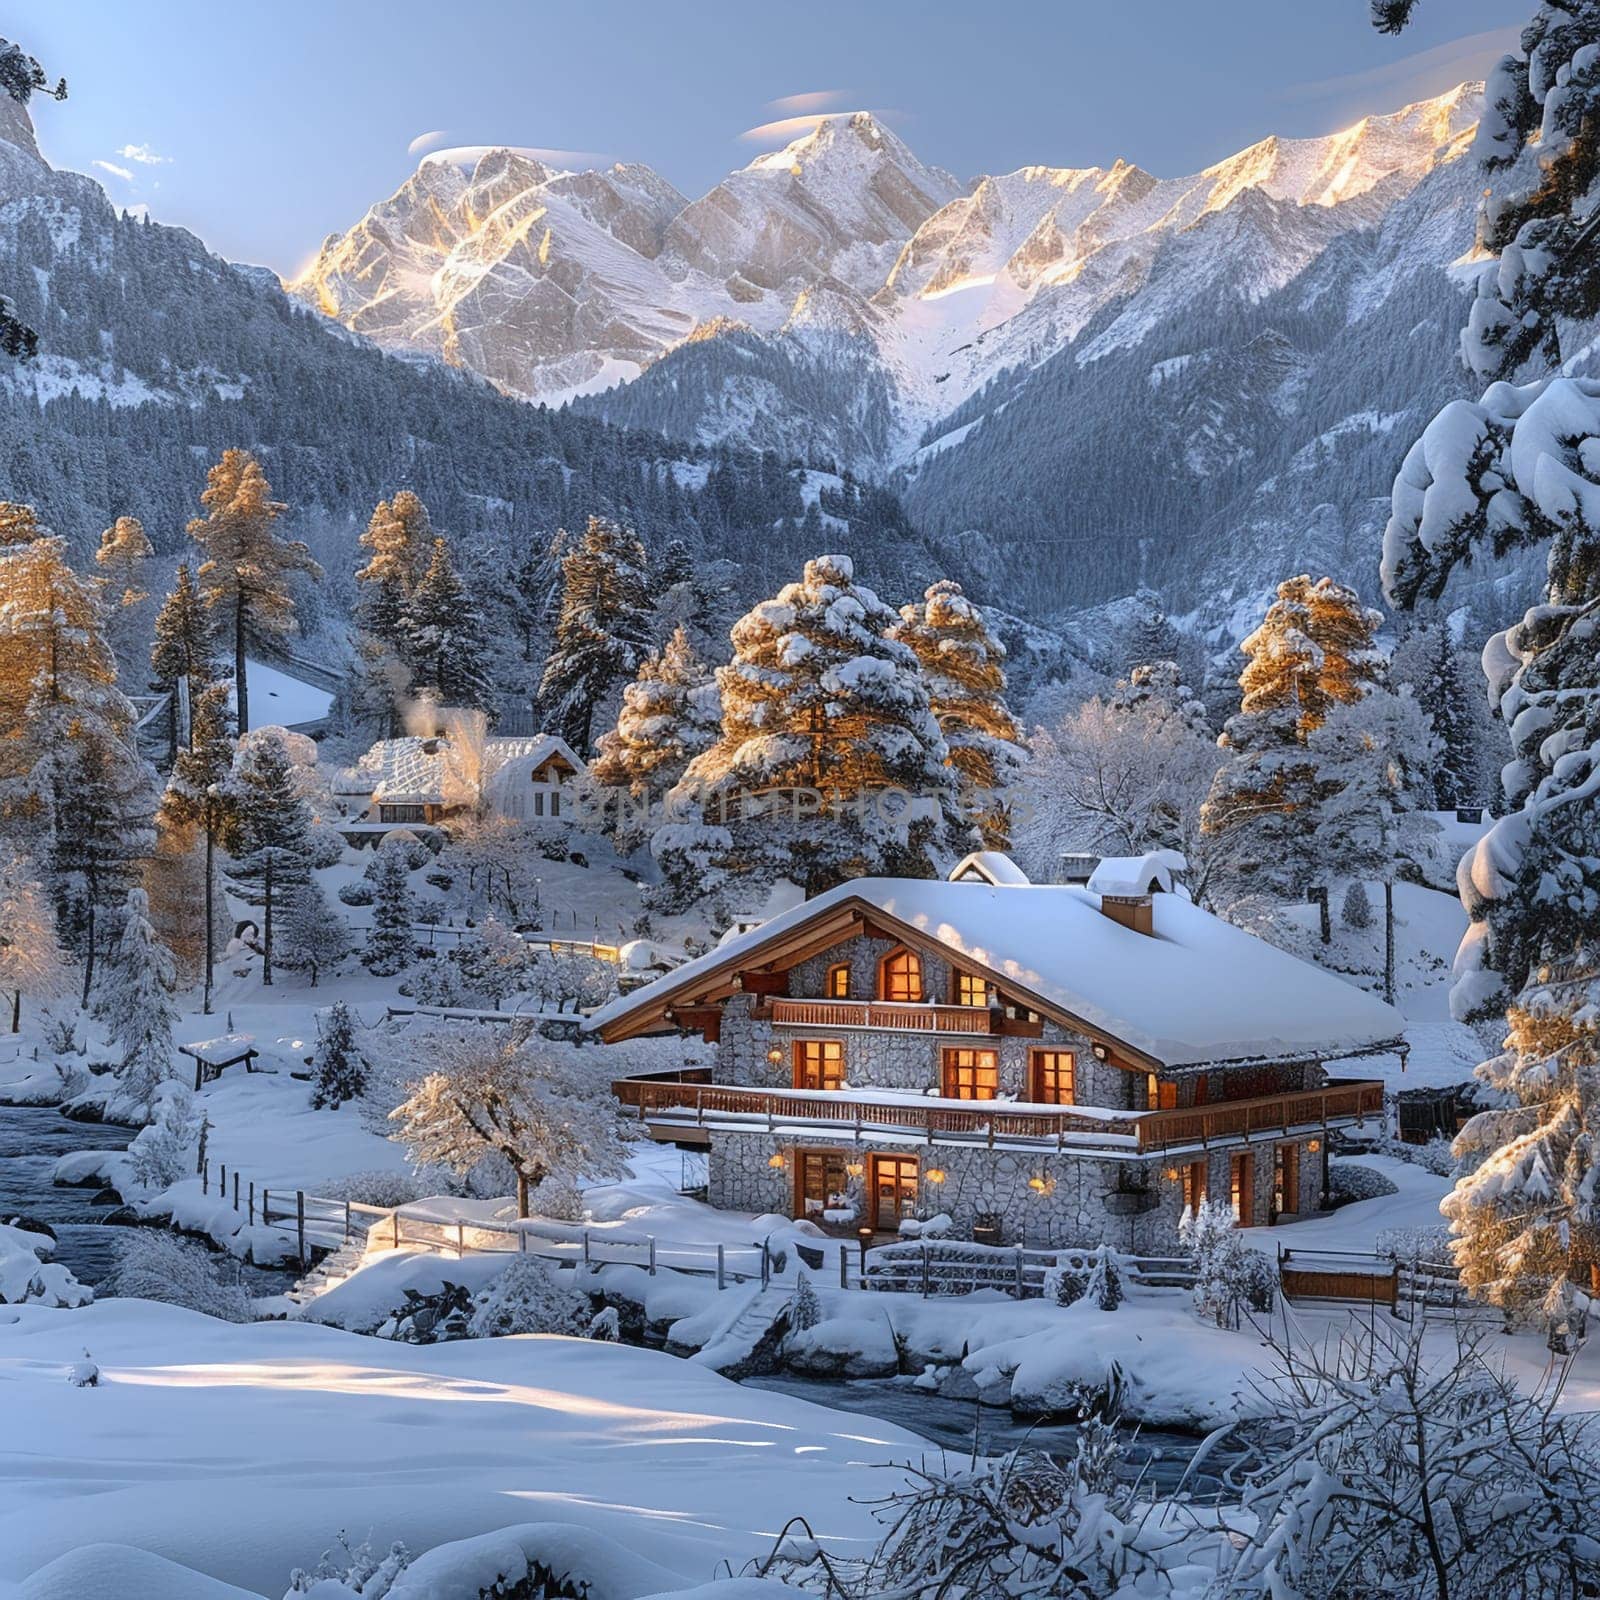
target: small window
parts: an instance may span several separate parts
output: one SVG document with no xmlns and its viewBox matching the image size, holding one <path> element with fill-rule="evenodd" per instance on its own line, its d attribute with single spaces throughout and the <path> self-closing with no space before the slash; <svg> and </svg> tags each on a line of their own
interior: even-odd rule
<svg viewBox="0 0 1600 1600">
<path fill-rule="evenodd" d="M 985 978 L 962 972 L 956 972 L 954 983 L 954 1004 L 961 1006 L 987 1009 L 994 1002 L 994 990 Z"/>
<path fill-rule="evenodd" d="M 379 804 L 379 821 L 386 823 L 426 822 L 426 807 L 420 804 Z"/>
<path fill-rule="evenodd" d="M 1190 1163 L 1182 1169 L 1183 1200 L 1184 1208 L 1192 1213 L 1196 1212 L 1206 1199 L 1207 1175 L 1207 1164 L 1203 1160 Z"/>
<path fill-rule="evenodd" d="M 1176 1109 L 1177 1105 L 1177 1087 L 1175 1083 L 1160 1080 L 1155 1073 L 1148 1073 L 1146 1079 L 1146 1089 L 1147 1109 L 1152 1110 Z"/>
<path fill-rule="evenodd" d="M 559 792 L 553 792 L 550 796 L 550 813 L 552 817 L 559 817 L 561 813 L 561 798 Z"/>
<path fill-rule="evenodd" d="M 543 818 L 545 814 L 545 795 L 541 792 L 535 792 L 533 799 L 534 816 Z"/>
<path fill-rule="evenodd" d="M 1253 1156 L 1245 1153 L 1232 1155 L 1230 1163 L 1230 1205 L 1236 1224 L 1242 1227 L 1254 1226 L 1254 1202 L 1253 1198 L 1254 1166 Z"/>
<path fill-rule="evenodd" d="M 831 999 L 848 999 L 850 991 L 850 969 L 848 963 L 838 963 L 828 967 L 825 988 L 825 997 Z"/>
<path fill-rule="evenodd" d="M 1276 1145 L 1274 1156 L 1274 1185 L 1272 1206 L 1275 1221 L 1279 1215 L 1296 1213 L 1299 1208 L 1299 1146 L 1290 1143 Z"/>
<path fill-rule="evenodd" d="M 882 961 L 880 969 L 880 998 L 886 1001 L 918 1002 L 924 999 L 921 958 L 914 952 L 902 946 L 890 952 Z"/>
<path fill-rule="evenodd" d="M 946 1098 L 977 1100 L 993 1100 L 998 1092 L 998 1056 L 995 1051 L 964 1048 L 950 1048 L 943 1052 L 943 1092 Z"/>
<path fill-rule="evenodd" d="M 799 1203 L 796 1215 L 818 1219 L 827 1210 L 845 1209 L 850 1206 L 850 1181 L 846 1166 L 846 1157 L 842 1152 L 812 1150 L 800 1152 L 797 1188 Z"/>
<path fill-rule="evenodd" d="M 1032 1098 L 1037 1102 L 1046 1104 L 1069 1105 L 1075 1103 L 1074 1073 L 1074 1055 L 1071 1051 L 1037 1050 L 1032 1053 Z"/>
<path fill-rule="evenodd" d="M 842 1042 L 803 1040 L 794 1044 L 794 1084 L 797 1089 L 837 1090 L 842 1086 L 844 1075 L 844 1052 Z"/>
</svg>

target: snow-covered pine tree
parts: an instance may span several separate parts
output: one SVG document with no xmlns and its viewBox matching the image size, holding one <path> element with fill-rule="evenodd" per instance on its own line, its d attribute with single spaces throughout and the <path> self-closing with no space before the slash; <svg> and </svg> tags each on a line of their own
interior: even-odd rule
<svg viewBox="0 0 1600 1600">
<path fill-rule="evenodd" d="M 1358 931 L 1370 928 L 1372 924 L 1372 914 L 1370 902 L 1364 885 L 1358 878 L 1348 884 L 1341 911 L 1341 920 L 1345 927 Z"/>
<path fill-rule="evenodd" d="M 1384 662 L 1373 641 L 1382 615 L 1363 606 L 1355 590 L 1331 580 L 1299 576 L 1282 583 L 1262 625 L 1240 644 L 1247 663 L 1241 674 L 1242 708 L 1228 722 L 1219 743 L 1232 757 L 1216 774 L 1203 816 L 1206 830 L 1230 837 L 1229 873 L 1240 895 L 1265 894 L 1280 900 L 1303 894 L 1337 868 L 1320 850 L 1317 838 L 1324 791 L 1306 742 L 1334 705 L 1359 700 L 1383 672 Z"/>
<path fill-rule="evenodd" d="M 353 949 L 353 941 L 344 920 L 334 909 L 320 886 L 313 880 L 295 889 L 286 905 L 283 924 L 281 965 L 308 974 L 310 987 L 317 988 L 321 974 L 335 972 Z"/>
<path fill-rule="evenodd" d="M 407 652 L 412 668 L 412 693 L 453 709 L 475 709 L 493 713 L 495 700 L 487 664 L 488 631 L 482 613 L 458 577 L 445 539 L 434 537 L 428 568 L 410 597 L 405 617 Z"/>
<path fill-rule="evenodd" d="M 358 1098 L 366 1090 L 367 1066 L 356 1041 L 354 1019 L 348 1006 L 342 1000 L 334 1002 L 322 1016 L 317 1047 L 312 1062 L 313 1078 L 311 1105 L 315 1108 L 338 1108 L 341 1104 Z"/>
<path fill-rule="evenodd" d="M 206 554 L 197 575 L 203 599 L 233 649 L 237 723 L 241 733 L 249 729 L 247 650 L 251 643 L 276 640 L 293 633 L 297 626 L 289 580 L 297 573 L 318 579 L 323 573 L 303 542 L 282 540 L 273 525 L 287 507 L 271 498 L 271 490 L 260 462 L 249 451 L 230 447 L 210 470 L 201 500 L 206 516 L 190 520 L 187 531 Z"/>
<path fill-rule="evenodd" d="M 105 583 L 106 631 L 116 657 L 125 674 L 142 661 L 149 649 L 149 595 L 147 574 L 154 550 L 140 520 L 124 514 L 102 533 L 95 559 Z"/>
<path fill-rule="evenodd" d="M 80 577 L 66 562 L 63 542 L 40 529 L 31 512 L 17 507 L 6 520 L 10 542 L 0 546 L 0 821 L 48 867 L 60 930 L 83 967 L 85 1005 L 92 985 L 103 909 L 120 905 L 151 842 L 149 824 L 154 805 L 148 769 L 130 743 L 134 709 L 116 685 L 116 662 L 104 636 L 97 582 Z"/>
<path fill-rule="evenodd" d="M 1436 416 L 1407 454 L 1395 484 L 1382 561 L 1385 589 L 1402 606 L 1440 597 L 1456 568 L 1484 547 L 1496 553 L 1548 544 L 1545 592 L 1518 623 L 1490 639 L 1483 657 L 1491 695 L 1510 734 L 1513 758 L 1502 773 L 1510 808 L 1463 859 L 1456 878 L 1472 923 L 1456 957 L 1452 1009 L 1462 1019 L 1508 1010 L 1511 1047 L 1478 1072 L 1518 1097 L 1515 1109 L 1483 1112 L 1461 1132 L 1460 1151 L 1488 1156 L 1450 1200 L 1456 1259 L 1485 1295 L 1543 1308 L 1553 1342 L 1561 1343 L 1574 1292 L 1596 1270 L 1596 1247 L 1579 1224 L 1592 1219 L 1600 1177 L 1600 1069 L 1584 1038 L 1600 969 L 1600 577 L 1600 382 L 1562 374 L 1560 331 L 1600 306 L 1600 277 L 1591 248 L 1600 82 L 1592 61 L 1600 44 L 1600 4 L 1542 5 L 1522 35 L 1522 54 L 1505 57 L 1491 75 L 1475 148 L 1494 176 L 1480 209 L 1480 239 L 1499 259 L 1484 266 L 1462 347 L 1467 363 L 1482 375 L 1504 376 L 1535 354 L 1550 375 L 1522 384 L 1495 382 L 1478 402 L 1454 401 Z"/>
<path fill-rule="evenodd" d="M 1155 590 L 1141 587 L 1129 601 L 1130 616 L 1120 632 L 1121 660 L 1111 664 L 1120 673 L 1130 673 L 1137 666 L 1176 658 L 1182 639 L 1178 630 L 1167 616 L 1162 596 Z"/>
<path fill-rule="evenodd" d="M 596 756 L 586 775 L 602 804 L 611 839 L 624 854 L 638 847 L 650 832 L 652 811 L 683 775 L 691 761 L 714 744 L 720 733 L 720 701 L 714 673 L 695 653 L 687 628 L 680 624 L 661 652 L 652 652 L 642 664 L 635 680 L 624 691 L 616 728 L 599 736 Z"/>
<path fill-rule="evenodd" d="M 922 601 L 904 606 L 891 635 L 911 648 L 923 670 L 930 706 L 949 751 L 948 761 L 958 774 L 961 810 L 978 828 L 985 846 L 998 849 L 1010 848 L 1007 792 L 1015 783 L 1025 757 L 1020 727 L 1005 701 L 1004 646 L 992 635 L 982 611 L 967 598 L 958 583 L 943 579 L 928 588 Z"/>
<path fill-rule="evenodd" d="M 410 490 L 401 490 L 389 501 L 379 501 L 358 543 L 372 554 L 356 575 L 358 592 L 354 616 L 359 626 L 392 650 L 402 654 L 407 644 L 406 617 L 411 595 L 423 578 L 431 558 L 435 536 L 427 509 L 419 497 Z"/>
<path fill-rule="evenodd" d="M 103 1010 L 109 1035 L 118 1052 L 117 1073 L 121 1094 L 141 1110 L 145 1119 L 154 1115 L 157 1090 L 172 1074 L 177 1013 L 172 1000 L 176 972 L 171 952 L 159 941 L 150 922 L 146 891 L 137 887 L 129 891 L 122 933 L 114 960 L 107 963 Z"/>
<path fill-rule="evenodd" d="M 960 814 L 957 784 L 914 651 L 888 634 L 897 616 L 873 591 L 855 582 L 851 558 L 831 554 L 807 562 L 803 578 L 751 610 L 733 629 L 734 660 L 717 673 L 723 708 L 722 737 L 690 766 L 682 783 L 703 796 L 708 820 L 727 829 L 731 840 L 722 865 L 731 873 L 766 881 L 796 877 L 811 895 L 849 878 L 874 874 L 936 876 L 944 859 L 972 846 L 976 835 Z"/>
<path fill-rule="evenodd" d="M 372 920 L 361 958 L 368 970 L 380 976 L 392 976 L 406 969 L 413 958 L 414 941 L 412 929 L 415 916 L 404 851 L 389 847 L 380 849 L 370 874 L 373 886 Z"/>
<path fill-rule="evenodd" d="M 1119 681 L 1107 702 L 1108 709 L 1117 716 L 1147 717 L 1162 720 L 1173 718 L 1189 732 L 1208 737 L 1211 733 L 1204 703 L 1184 681 L 1179 665 L 1173 660 L 1152 660 L 1132 667 L 1126 679 Z"/>
<path fill-rule="evenodd" d="M 591 517 L 582 537 L 561 560 L 562 593 L 553 646 L 544 671 L 539 697 L 569 742 L 581 755 L 589 751 L 594 716 L 617 686 L 637 672 L 651 645 L 652 613 L 645 549 L 632 530 L 601 517 Z"/>
<path fill-rule="evenodd" d="M 153 688 L 170 695 L 168 724 L 171 766 L 177 763 L 180 740 L 186 736 L 179 710 L 187 707 L 187 736 L 192 746 L 195 708 L 200 695 L 216 678 L 212 619 L 196 587 L 187 563 L 179 563 L 173 588 L 156 615 L 150 658 L 150 681 Z"/>
<path fill-rule="evenodd" d="M 0 850 L 0 995 L 10 993 L 10 1032 L 19 1032 L 23 997 L 26 993 L 36 999 L 51 998 L 64 985 L 66 960 L 57 938 L 54 905 L 29 860 L 13 847 Z"/>
<path fill-rule="evenodd" d="M 234 762 L 233 722 L 230 686 L 223 682 L 208 685 L 193 703 L 189 745 L 180 752 L 161 803 L 158 823 L 163 830 L 198 831 L 203 838 L 203 1013 L 210 1014 L 216 949 L 223 934 L 218 921 L 225 911 L 218 882 L 217 851 L 240 843 L 238 797 L 229 780 Z"/>
<path fill-rule="evenodd" d="M 717 604 L 721 589 L 696 563 L 681 538 L 667 542 L 652 570 L 652 593 L 654 597 L 656 637 L 665 645 L 679 628 L 683 628 L 696 652 L 705 656 L 718 644 L 716 620 Z"/>
<path fill-rule="evenodd" d="M 234 811 L 231 821 L 230 874 L 247 900 L 262 909 L 262 984 L 272 985 L 274 940 L 278 918 L 309 879 L 309 814 L 300 794 L 292 760 L 280 729 L 267 728 L 240 739 L 227 785 Z"/>
<path fill-rule="evenodd" d="M 1409 692 L 1395 693 L 1386 683 L 1377 683 L 1358 701 L 1334 704 L 1307 740 L 1307 751 L 1315 758 L 1323 791 L 1318 845 L 1333 871 L 1359 878 L 1378 878 L 1384 884 L 1384 999 L 1393 1005 L 1395 996 L 1394 881 L 1404 868 L 1423 866 L 1440 828 L 1428 814 L 1440 745 L 1425 714 Z"/>
<path fill-rule="evenodd" d="M 0 549 L 29 544 L 37 539 L 51 537 L 50 529 L 40 522 L 32 504 L 0 500 Z"/>
</svg>

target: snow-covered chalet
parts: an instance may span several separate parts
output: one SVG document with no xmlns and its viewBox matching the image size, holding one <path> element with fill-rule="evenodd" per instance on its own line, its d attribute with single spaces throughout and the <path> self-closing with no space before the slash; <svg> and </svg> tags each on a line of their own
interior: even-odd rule
<svg viewBox="0 0 1600 1600">
<path fill-rule="evenodd" d="M 570 823 L 577 818 L 572 786 L 586 768 L 583 761 L 561 737 L 546 733 L 523 737 L 464 738 L 447 726 L 428 736 L 411 735 L 378 741 L 353 766 L 336 775 L 331 788 L 351 814 L 346 833 L 381 832 L 393 827 L 433 826 L 464 810 L 483 808 L 489 815 L 528 822 Z"/>
<path fill-rule="evenodd" d="M 903 1220 L 947 1213 L 959 1235 L 993 1243 L 1066 1246 L 1104 1242 L 1145 1253 L 1171 1249 L 1183 1210 L 1204 1198 L 1226 1200 L 1243 1226 L 1285 1222 L 1326 1208 L 1329 1135 L 1383 1115 L 1382 1083 L 1327 1075 L 1329 1063 L 1404 1050 L 1402 1017 L 1382 1001 L 1208 914 L 1179 891 L 1149 890 L 1165 863 L 1136 862 L 1127 882 L 1106 875 L 1128 863 L 1105 863 L 1087 885 L 1032 885 L 1004 855 L 970 856 L 946 882 L 864 877 L 789 909 L 605 1007 L 588 1024 L 605 1042 L 690 1030 L 719 1046 L 709 1081 L 621 1079 L 616 1093 L 655 1137 L 709 1150 L 709 1200 L 721 1208 L 804 1217 L 837 1234 L 896 1229 Z"/>
</svg>

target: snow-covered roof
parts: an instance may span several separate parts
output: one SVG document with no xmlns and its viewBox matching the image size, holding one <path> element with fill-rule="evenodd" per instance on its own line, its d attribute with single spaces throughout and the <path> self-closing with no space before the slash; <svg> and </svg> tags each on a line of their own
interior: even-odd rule
<svg viewBox="0 0 1600 1600">
<path fill-rule="evenodd" d="M 1031 881 L 1010 856 L 1003 852 L 994 850 L 983 850 L 968 854 L 949 874 L 950 881 L 983 881 L 993 885 L 1027 886 Z"/>
<path fill-rule="evenodd" d="M 866 877 L 843 884 L 772 919 L 601 1009 L 587 1026 L 604 1034 L 629 1019 L 646 1029 L 665 1026 L 665 1007 L 697 991 L 714 989 L 722 974 L 760 963 L 762 950 L 831 913 L 858 909 L 874 923 L 950 952 L 997 978 L 1006 989 L 1156 1063 L 1174 1067 L 1235 1060 L 1329 1059 L 1398 1041 L 1405 1031 L 1402 1015 L 1373 996 L 1254 937 L 1171 893 L 1153 896 L 1153 934 L 1141 933 L 1104 915 L 1097 895 L 1075 885 L 1019 886 Z"/>
<path fill-rule="evenodd" d="M 338 773 L 331 784 L 334 793 L 346 795 L 370 795 L 376 803 L 439 803 L 465 799 L 463 782 L 450 759 L 448 737 L 405 736 L 376 742 L 353 766 Z M 584 764 L 563 738 L 553 734 L 544 734 L 486 739 L 483 750 L 484 792 L 492 793 L 497 776 L 513 766 L 537 768 L 553 756 L 561 757 L 577 772 L 584 771 Z"/>
<path fill-rule="evenodd" d="M 1087 880 L 1087 887 L 1091 893 L 1117 895 L 1142 894 L 1156 890 L 1167 893 L 1173 892 L 1175 875 L 1187 870 L 1187 861 L 1181 851 L 1162 849 L 1135 856 L 1102 858 Z"/>
</svg>

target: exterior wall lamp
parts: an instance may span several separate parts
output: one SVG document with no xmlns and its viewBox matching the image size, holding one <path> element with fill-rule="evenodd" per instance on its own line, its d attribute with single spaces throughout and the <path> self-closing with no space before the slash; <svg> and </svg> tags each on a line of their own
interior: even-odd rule
<svg viewBox="0 0 1600 1600">
<path fill-rule="evenodd" d="M 773 1169 L 781 1170 L 787 1166 L 787 1156 L 782 1152 L 778 1152 L 769 1157 L 768 1166 Z"/>
<path fill-rule="evenodd" d="M 936 1185 L 942 1185 L 946 1180 L 946 1173 L 942 1168 L 928 1168 L 923 1175 L 927 1182 Z"/>
</svg>

